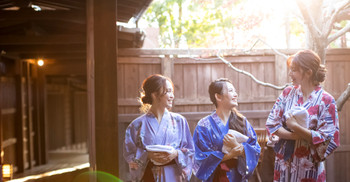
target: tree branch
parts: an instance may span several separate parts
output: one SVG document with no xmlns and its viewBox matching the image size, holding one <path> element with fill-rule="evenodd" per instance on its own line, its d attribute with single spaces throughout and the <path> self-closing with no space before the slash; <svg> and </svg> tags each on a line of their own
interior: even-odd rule
<svg viewBox="0 0 350 182">
<path fill-rule="evenodd" d="M 350 83 L 348 83 L 348 87 L 347 88 L 341 95 L 337 100 L 336 102 L 337 108 L 338 111 L 340 112 L 343 106 L 350 96 Z"/>
<path fill-rule="evenodd" d="M 263 40 L 259 38 L 257 40 L 250 49 L 243 51 L 245 52 L 249 52 L 254 48 L 256 44 L 260 41 L 269 47 L 278 55 L 282 56 L 286 59 L 288 59 L 288 56 L 287 55 L 282 53 L 275 49 L 271 46 L 268 44 Z"/>
<path fill-rule="evenodd" d="M 323 34 L 321 32 L 318 28 L 315 23 L 313 19 L 310 15 L 310 13 L 307 7 L 306 9 L 306 5 L 301 2 L 301 1 L 302 0 L 298 0 L 296 1 L 302 15 L 305 21 L 305 23 L 311 32 L 311 34 L 316 35 L 319 37 Z M 309 22 L 311 23 L 308 23 Z"/>
<path fill-rule="evenodd" d="M 337 17 L 341 10 L 343 10 L 350 5 L 350 1 L 348 0 L 347 0 L 342 3 L 344 4 L 342 4 L 337 8 L 333 12 L 331 16 L 331 19 L 330 17 L 328 23 L 327 21 L 325 27 L 327 28 L 323 29 L 327 32 L 323 32 L 326 34 L 324 35 L 329 35 L 332 29 L 333 25 L 335 22 L 337 18 Z"/>
<path fill-rule="evenodd" d="M 349 22 L 346 26 L 334 34 L 328 37 L 327 44 L 329 44 L 344 34 L 350 30 L 350 24 Z"/>
<path fill-rule="evenodd" d="M 243 70 L 239 69 L 235 67 L 229 62 L 219 55 L 219 54 L 218 52 L 217 57 L 220 59 L 227 65 L 234 70 L 242 74 L 246 75 L 250 77 L 257 83 L 261 85 L 273 88 L 278 90 L 282 90 L 288 86 L 288 84 L 287 84 L 283 86 L 277 86 L 270 83 L 266 83 L 256 79 L 252 74 Z"/>
</svg>

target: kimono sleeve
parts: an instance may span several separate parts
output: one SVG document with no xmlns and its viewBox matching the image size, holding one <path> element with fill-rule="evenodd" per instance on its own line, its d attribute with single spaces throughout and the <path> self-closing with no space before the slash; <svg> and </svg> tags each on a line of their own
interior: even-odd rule
<svg viewBox="0 0 350 182">
<path fill-rule="evenodd" d="M 133 169 L 129 168 L 131 177 L 134 180 L 139 180 L 142 175 L 148 161 L 147 158 L 147 152 L 141 146 L 140 132 L 141 122 L 140 122 L 135 121 L 130 124 L 126 130 L 124 144 L 123 150 L 123 154 L 125 159 L 128 163 L 133 161 L 137 163 L 139 167 L 137 169 Z"/>
<path fill-rule="evenodd" d="M 206 180 L 210 177 L 222 160 L 224 156 L 224 155 L 221 151 L 215 150 L 214 146 L 217 144 L 213 144 L 211 138 L 212 134 L 211 134 L 207 127 L 197 125 L 196 129 L 195 129 L 193 138 L 195 149 L 194 165 L 193 169 L 194 173 L 197 177 L 198 178 L 202 180 Z"/>
<path fill-rule="evenodd" d="M 178 153 L 178 157 L 175 160 L 179 167 L 186 180 L 189 181 L 191 177 L 192 171 L 192 167 L 194 151 L 194 147 L 192 138 L 187 121 L 184 117 L 180 117 L 182 127 L 181 140 L 180 145 L 178 150 L 177 148 Z"/>
<path fill-rule="evenodd" d="M 238 172 L 242 175 L 242 181 L 247 180 L 253 173 L 258 163 L 259 158 L 261 150 L 261 148 L 257 141 L 257 136 L 253 128 L 248 121 L 248 120 L 245 119 L 247 131 L 247 134 L 249 138 L 247 142 L 242 143 L 242 144 L 244 148 L 245 155 L 243 156 L 238 157 L 238 163 L 237 168 Z"/>
<path fill-rule="evenodd" d="M 312 155 L 316 161 L 322 161 L 326 159 L 340 144 L 339 135 L 339 120 L 335 101 L 333 97 L 326 93 L 322 96 L 322 101 L 320 105 L 321 106 L 317 106 L 319 110 L 320 116 L 317 122 L 316 130 L 311 130 L 313 147 L 315 150 L 316 155 Z"/>
<path fill-rule="evenodd" d="M 285 103 L 284 103 L 286 98 L 290 93 L 292 89 L 292 87 L 286 87 L 280 95 L 273 106 L 273 107 L 270 113 L 266 122 L 266 127 L 269 134 L 273 134 L 274 133 L 280 128 L 284 125 L 282 125 L 283 116 L 285 108 Z"/>
</svg>

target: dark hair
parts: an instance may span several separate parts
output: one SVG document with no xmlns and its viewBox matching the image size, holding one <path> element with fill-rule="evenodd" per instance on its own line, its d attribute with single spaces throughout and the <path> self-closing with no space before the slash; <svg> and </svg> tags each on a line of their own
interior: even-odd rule
<svg viewBox="0 0 350 182">
<path fill-rule="evenodd" d="M 296 68 L 300 68 L 304 71 L 310 70 L 312 71 L 312 75 L 311 80 L 312 81 L 314 85 L 318 85 L 325 80 L 327 70 L 323 64 L 321 64 L 321 60 L 319 56 L 314 52 L 311 50 L 302 50 L 300 51 L 299 51 L 289 59 L 288 59 L 287 63 L 289 67 L 291 66 L 292 62 L 295 63 Z"/>
<path fill-rule="evenodd" d="M 155 92 L 156 92 L 158 96 L 166 94 L 165 93 L 166 87 L 166 83 L 167 79 L 173 86 L 173 84 L 170 78 L 164 76 L 159 74 L 155 74 L 151 75 L 144 80 L 141 87 L 142 89 L 140 101 L 142 105 L 140 109 L 141 111 L 145 112 L 147 111 L 149 107 L 146 105 L 152 105 L 152 101 L 153 102 L 151 94 Z"/>
<path fill-rule="evenodd" d="M 246 134 L 246 127 L 244 121 L 244 117 L 241 113 L 237 112 L 239 111 L 235 108 L 234 107 L 230 115 L 229 122 L 229 128 L 232 129 L 233 129 L 243 134 Z M 209 91 L 210 99 L 217 108 L 217 102 L 215 96 L 215 94 L 223 94 L 223 90 L 224 86 L 225 83 L 229 83 L 232 84 L 232 83 L 229 79 L 225 78 L 221 78 L 214 80 L 209 86 L 208 93 Z"/>
</svg>

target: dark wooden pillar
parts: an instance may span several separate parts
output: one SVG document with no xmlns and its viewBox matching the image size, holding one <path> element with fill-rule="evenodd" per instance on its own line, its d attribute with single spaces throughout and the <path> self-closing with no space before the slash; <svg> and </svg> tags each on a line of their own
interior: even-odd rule
<svg viewBox="0 0 350 182">
<path fill-rule="evenodd" d="M 88 104 L 89 136 L 89 153 L 91 170 L 103 171 L 118 176 L 118 148 L 117 101 L 117 49 L 116 18 L 117 0 L 108 1 L 92 0 L 87 0 L 87 71 L 88 93 Z"/>
<path fill-rule="evenodd" d="M 47 133 L 46 110 L 46 104 L 45 77 L 44 68 L 38 66 L 37 71 L 37 86 L 36 84 L 37 92 L 36 97 L 37 105 L 38 109 L 37 116 L 36 128 L 38 137 L 37 136 L 39 146 L 38 149 L 39 155 L 39 159 L 38 164 L 45 164 L 48 162 L 47 143 L 48 140 Z"/>
<path fill-rule="evenodd" d="M 16 158 L 17 172 L 23 172 L 25 168 L 25 155 L 24 140 L 25 136 L 24 135 L 25 121 L 24 104 L 24 100 L 23 95 L 24 97 L 23 78 L 23 65 L 22 60 L 17 60 L 16 63 L 16 73 L 15 77 L 16 93 L 16 112 L 15 127 L 16 125 L 15 131 L 17 140 L 16 147 Z"/>
</svg>

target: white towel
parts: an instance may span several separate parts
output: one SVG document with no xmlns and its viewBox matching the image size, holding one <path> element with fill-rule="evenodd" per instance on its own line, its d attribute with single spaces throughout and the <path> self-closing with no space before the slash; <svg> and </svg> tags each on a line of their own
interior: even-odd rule
<svg viewBox="0 0 350 182">
<path fill-rule="evenodd" d="M 171 147 L 173 146 L 161 145 L 148 145 L 147 147 L 146 145 L 146 150 L 152 152 L 166 152 L 170 154 L 174 154 L 176 152 L 175 148 Z M 151 159 L 152 162 L 156 165 L 164 165 L 161 163 L 159 163 Z"/>
<path fill-rule="evenodd" d="M 175 150 L 172 146 L 162 145 L 147 145 L 146 148 L 147 151 L 156 152 L 166 152 L 170 154 L 172 154 Z"/>
<path fill-rule="evenodd" d="M 285 111 L 284 115 L 287 121 L 288 118 L 289 120 L 290 115 L 289 115 L 290 113 L 295 117 L 298 124 L 305 128 L 308 128 L 309 126 L 309 115 L 307 110 L 303 107 L 301 107 L 297 106 L 292 108 L 286 112 Z"/>
<path fill-rule="evenodd" d="M 234 135 L 238 143 L 242 143 L 247 141 L 250 138 L 246 136 L 237 131 L 230 129 L 229 128 L 228 134 L 230 134 Z M 222 150 L 222 152 L 227 154 L 232 148 L 227 146 L 223 145 Z"/>
<path fill-rule="evenodd" d="M 296 107 L 291 108 L 291 109 L 284 113 L 284 118 L 285 116 L 286 120 L 290 118 L 290 115 L 288 114 L 292 114 L 295 118 L 298 124 L 305 128 L 308 128 L 309 126 L 309 115 L 307 110 L 303 107 L 296 106 Z M 277 142 L 279 141 L 279 137 L 276 135 L 271 135 L 268 140 L 267 142 L 267 146 L 272 147 L 274 147 Z"/>
</svg>

